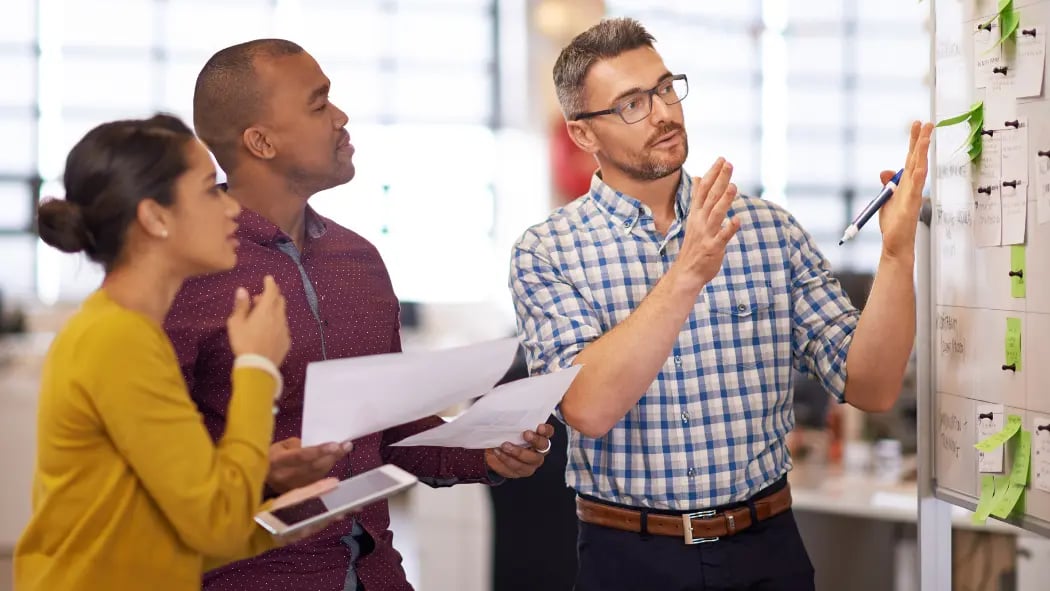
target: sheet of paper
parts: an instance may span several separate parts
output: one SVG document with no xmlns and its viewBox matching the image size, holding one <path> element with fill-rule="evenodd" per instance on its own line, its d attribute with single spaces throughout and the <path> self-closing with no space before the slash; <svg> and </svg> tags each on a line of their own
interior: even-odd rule
<svg viewBox="0 0 1050 591">
<path fill-rule="evenodd" d="M 1016 245 L 1025 244 L 1027 215 L 1027 185 L 1021 185 L 1016 187 L 1003 187 L 1001 191 L 1002 222 L 1002 245 Z"/>
<path fill-rule="evenodd" d="M 973 222 L 974 241 L 976 246 L 980 247 L 999 246 L 1002 242 L 1002 203 L 999 185 L 986 185 L 976 189 L 974 197 L 975 207 Z"/>
<path fill-rule="evenodd" d="M 1007 325 L 1004 344 L 1005 352 L 1005 358 L 1004 365 L 1012 366 L 1015 372 L 1020 372 L 1022 368 L 1022 331 L 1020 318 L 1007 318 Z"/>
<path fill-rule="evenodd" d="M 386 354 L 316 362 L 308 365 L 305 385 L 302 436 L 303 446 L 354 439 L 431 415 L 472 398 L 484 395 L 505 373 L 513 361 L 518 345 L 515 337 L 461 347 L 435 351 Z"/>
<path fill-rule="evenodd" d="M 1033 487 L 1050 494 L 1050 417 L 1038 416 L 1033 418 L 1032 429 L 1032 443 L 1031 470 Z"/>
<path fill-rule="evenodd" d="M 1000 66 L 1002 61 L 1002 47 L 997 43 L 999 36 L 999 25 L 997 20 L 987 24 L 981 23 L 975 24 L 974 41 L 974 51 L 975 67 L 974 71 L 975 87 L 982 88 L 988 86 L 992 76 L 993 68 Z"/>
<path fill-rule="evenodd" d="M 1016 96 L 1012 92 L 1013 88 L 1007 85 L 1013 80 L 1013 76 L 998 73 L 993 75 L 991 84 L 987 89 L 983 105 L 983 129 L 996 132 L 1011 128 L 1006 122 L 1012 122 L 1018 119 L 1017 101 Z M 985 142 L 989 138 L 985 137 Z"/>
<path fill-rule="evenodd" d="M 1002 179 L 1002 152 L 1001 131 L 994 131 L 992 136 L 984 135 L 982 142 L 982 151 L 977 164 L 977 182 L 978 188 L 999 186 Z"/>
<path fill-rule="evenodd" d="M 1016 65 L 1017 74 L 1014 83 L 1014 95 L 1020 98 L 1031 97 L 1039 97 L 1042 93 L 1045 74 L 1046 36 L 1047 30 L 1045 24 L 1021 26 L 1017 32 L 1016 52 L 1013 60 Z"/>
<path fill-rule="evenodd" d="M 1000 174 L 1002 182 L 1016 182 L 1020 184 L 1028 184 L 1029 177 L 1028 170 L 1029 163 L 1028 134 L 1027 119 L 1021 118 L 1017 120 L 1020 127 L 1003 130 L 996 132 L 996 138 L 1000 143 Z"/>
<path fill-rule="evenodd" d="M 1004 449 L 1002 445 L 1013 433 L 1003 436 L 1006 423 L 1003 405 L 984 403 L 977 405 L 977 435 L 979 443 L 974 446 L 978 449 L 979 467 L 979 473 L 1001 473 L 1003 469 Z M 1001 440 L 992 440 L 998 436 Z"/>
<path fill-rule="evenodd" d="M 994 500 L 995 487 L 994 484 L 994 477 L 991 475 L 981 475 L 981 487 L 979 499 L 975 512 L 972 517 L 973 524 L 985 524 L 991 512 Z"/>
<path fill-rule="evenodd" d="M 526 444 L 522 436 L 525 430 L 535 430 L 538 425 L 546 422 L 582 367 L 574 366 L 563 370 L 503 384 L 477 401 L 460 416 L 451 421 L 424 432 L 414 435 L 394 444 L 400 446 L 425 446 L 458 447 L 470 449 L 484 449 L 497 447 L 506 442 L 522 445 Z"/>
<path fill-rule="evenodd" d="M 1011 286 L 1011 297 L 1016 298 L 1026 298 L 1025 269 L 1025 245 L 1013 245 L 1011 249 L 1010 278 Z"/>
<path fill-rule="evenodd" d="M 1027 210 L 1028 166 L 1029 161 L 1027 121 L 1023 118 L 1018 120 L 1018 127 L 996 132 L 996 138 L 1000 143 L 1000 154 L 1001 195 L 1003 212 L 1002 219 L 1002 245 L 1023 244 L 1025 241 Z"/>
<path fill-rule="evenodd" d="M 1035 176 L 1033 187 L 1037 204 L 1037 220 L 1039 224 L 1050 222 L 1050 142 L 1045 146 L 1045 150 L 1035 150 L 1035 160 L 1033 164 L 1035 172 Z"/>
</svg>

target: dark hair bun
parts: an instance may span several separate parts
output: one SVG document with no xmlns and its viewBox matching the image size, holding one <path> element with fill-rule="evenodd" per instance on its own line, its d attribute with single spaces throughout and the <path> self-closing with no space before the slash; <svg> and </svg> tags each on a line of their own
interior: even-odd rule
<svg viewBox="0 0 1050 591">
<path fill-rule="evenodd" d="M 38 208 L 38 233 L 44 242 L 64 252 L 75 253 L 89 249 L 92 245 L 92 241 L 89 231 L 86 227 L 81 207 L 75 203 L 62 199 L 48 198 Z"/>
</svg>

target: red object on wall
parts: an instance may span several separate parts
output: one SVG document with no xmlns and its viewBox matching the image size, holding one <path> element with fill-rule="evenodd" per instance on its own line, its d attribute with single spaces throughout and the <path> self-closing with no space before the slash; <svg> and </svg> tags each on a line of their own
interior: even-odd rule
<svg viewBox="0 0 1050 591">
<path fill-rule="evenodd" d="M 594 157 L 578 148 L 570 137 L 564 119 L 556 118 L 553 122 L 550 133 L 550 154 L 552 175 L 555 193 L 554 198 L 557 205 L 563 205 L 575 199 L 589 191 L 591 179 L 597 167 Z"/>
</svg>

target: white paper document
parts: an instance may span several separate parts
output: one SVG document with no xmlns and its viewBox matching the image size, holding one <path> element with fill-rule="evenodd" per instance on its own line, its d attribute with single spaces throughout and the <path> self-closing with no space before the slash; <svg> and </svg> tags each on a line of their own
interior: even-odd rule
<svg viewBox="0 0 1050 591">
<path fill-rule="evenodd" d="M 350 440 L 429 416 L 470 399 L 484 395 L 506 372 L 513 361 L 518 345 L 515 337 L 455 348 L 435 351 L 384 354 L 316 362 L 308 364 L 304 393 L 302 444 L 306 446 Z"/>
<path fill-rule="evenodd" d="M 1014 83 L 1014 95 L 1020 98 L 1031 97 L 1039 97 L 1042 93 L 1045 74 L 1046 35 L 1047 29 L 1043 24 L 1032 26 L 1022 26 L 1018 28 L 1015 60 L 1017 73 Z"/>
<path fill-rule="evenodd" d="M 1034 163 L 1035 175 L 1033 187 L 1037 204 L 1037 213 L 1038 223 L 1042 224 L 1050 222 L 1050 145 L 1047 150 L 1036 150 Z"/>
<path fill-rule="evenodd" d="M 523 431 L 534 430 L 547 420 L 579 372 L 582 366 L 574 366 L 568 369 L 503 384 L 481 398 L 459 417 L 445 424 L 407 438 L 392 445 L 459 447 L 471 449 L 484 449 L 497 447 L 504 442 L 524 445 Z"/>
<path fill-rule="evenodd" d="M 982 126 L 984 130 L 998 131 L 1011 128 L 1010 124 L 1018 119 L 1017 101 L 1015 96 L 1002 91 L 993 90 L 990 86 L 984 98 L 983 109 L 984 120 Z M 988 136 L 984 137 L 983 143 L 988 142 Z"/>
<path fill-rule="evenodd" d="M 977 405 L 977 432 L 977 439 L 981 441 L 1002 430 L 1005 426 L 1004 405 L 984 403 Z M 1005 450 L 1003 445 L 988 453 L 978 451 L 980 473 L 1003 473 L 1004 456 Z"/>
<path fill-rule="evenodd" d="M 1001 172 L 1002 228 L 1002 245 L 1024 244 L 1027 224 L 1028 167 L 1029 158 L 1027 121 L 1023 118 L 1018 121 L 1018 128 L 999 131 L 995 133 L 1001 144 Z"/>
<path fill-rule="evenodd" d="M 1002 163 L 1002 153 L 1001 132 L 995 132 L 983 139 L 983 148 L 978 164 L 977 185 L 974 189 L 974 235 L 975 245 L 979 247 L 998 246 L 1002 244 L 1003 232 L 1003 215 L 1001 185 Z"/>
<path fill-rule="evenodd" d="M 1033 422 L 1031 460 L 1031 472 L 1033 488 L 1050 493 L 1050 418 L 1044 417 L 1034 417 Z"/>
<path fill-rule="evenodd" d="M 1003 227 L 1002 212 L 1002 201 L 999 186 L 978 187 L 975 193 L 975 211 L 973 228 L 975 245 L 981 247 L 998 246 L 1002 244 L 1002 231 Z"/>
<path fill-rule="evenodd" d="M 976 25 L 973 39 L 975 66 L 974 70 L 975 74 L 974 79 L 975 87 L 983 88 L 988 86 L 992 77 L 993 69 L 1000 66 L 1002 62 L 1002 46 L 996 43 L 999 37 L 999 23 L 995 21 L 986 25 L 982 23 Z"/>
</svg>

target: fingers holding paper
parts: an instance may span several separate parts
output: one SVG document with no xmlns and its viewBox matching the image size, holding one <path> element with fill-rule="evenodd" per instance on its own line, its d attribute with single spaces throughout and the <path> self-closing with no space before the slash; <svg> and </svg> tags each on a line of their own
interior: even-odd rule
<svg viewBox="0 0 1050 591">
<path fill-rule="evenodd" d="M 555 431 L 550 424 L 540 424 L 535 431 L 524 431 L 523 438 L 530 444 L 526 447 L 506 442 L 499 447 L 485 450 L 486 463 L 490 470 L 506 478 L 522 478 L 532 476 L 543 463 L 546 455 L 551 447 L 550 439 Z"/>
</svg>

